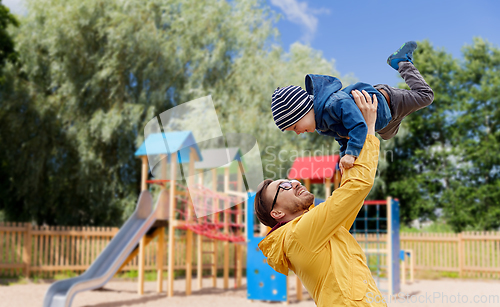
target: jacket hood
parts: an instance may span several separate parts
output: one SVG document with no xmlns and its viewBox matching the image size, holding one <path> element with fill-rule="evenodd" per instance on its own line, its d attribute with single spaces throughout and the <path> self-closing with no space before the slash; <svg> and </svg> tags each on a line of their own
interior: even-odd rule
<svg viewBox="0 0 500 307">
<path fill-rule="evenodd" d="M 324 107 L 329 97 L 334 93 L 338 91 L 342 88 L 342 84 L 340 80 L 334 77 L 325 75 L 308 74 L 305 78 L 305 85 L 307 93 L 314 96 L 313 103 L 315 115 L 315 118 L 317 125 L 322 122 L 323 114 Z"/>
<path fill-rule="evenodd" d="M 325 75 L 308 74 L 305 78 L 305 82 L 306 90 L 309 95 L 314 95 L 314 100 L 318 99 L 322 101 L 326 101 L 331 94 L 337 92 L 342 88 L 342 84 L 340 80 L 334 77 Z"/>
<path fill-rule="evenodd" d="M 289 263 L 285 251 L 285 238 L 288 232 L 286 230 L 287 226 L 285 225 L 274 231 L 268 235 L 258 244 L 259 248 L 267 259 L 267 263 L 274 269 L 278 272 L 288 276 L 289 267 Z M 286 224 L 290 225 L 291 223 Z"/>
</svg>

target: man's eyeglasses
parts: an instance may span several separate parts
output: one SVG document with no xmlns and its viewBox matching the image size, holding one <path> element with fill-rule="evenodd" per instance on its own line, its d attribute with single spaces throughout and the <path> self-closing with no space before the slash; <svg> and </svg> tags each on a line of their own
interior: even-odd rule
<svg viewBox="0 0 500 307">
<path fill-rule="evenodd" d="M 284 190 L 289 190 L 293 188 L 293 183 L 299 183 L 300 185 L 300 182 L 296 180 L 289 180 L 291 181 L 287 181 L 281 182 L 278 186 L 278 188 L 272 204 L 271 210 L 269 211 L 272 211 L 276 202 L 280 189 L 280 188 Z"/>
</svg>

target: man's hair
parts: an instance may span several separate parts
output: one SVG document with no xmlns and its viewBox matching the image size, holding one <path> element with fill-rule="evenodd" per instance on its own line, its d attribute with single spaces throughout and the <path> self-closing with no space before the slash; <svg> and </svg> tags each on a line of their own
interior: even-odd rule
<svg viewBox="0 0 500 307">
<path fill-rule="evenodd" d="M 270 179 L 265 179 L 260 185 L 257 192 L 255 197 L 254 206 L 257 217 L 261 223 L 271 228 L 275 226 L 278 222 L 270 215 L 271 209 L 271 203 L 264 201 L 263 195 L 267 189 L 269 185 L 274 181 Z"/>
</svg>

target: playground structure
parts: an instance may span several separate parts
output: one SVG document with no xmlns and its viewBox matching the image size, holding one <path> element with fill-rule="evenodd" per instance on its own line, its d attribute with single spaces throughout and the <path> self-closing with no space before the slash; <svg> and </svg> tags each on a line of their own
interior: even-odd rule
<svg viewBox="0 0 500 307">
<path fill-rule="evenodd" d="M 163 135 L 172 142 L 178 139 L 179 147 L 173 149 L 171 153 L 163 151 L 152 152 L 150 147 L 146 152 L 146 141 L 134 154 L 142 160 L 141 190 L 147 190 L 147 184 L 159 185 L 162 190 L 169 190 L 169 204 L 176 204 L 168 207 L 169 212 L 164 222 L 168 222 L 168 267 L 167 296 L 173 296 L 174 290 L 174 283 L 175 231 L 185 231 L 186 237 L 186 295 L 190 295 L 192 291 L 192 268 L 193 234 L 197 233 L 197 269 L 198 289 L 202 288 L 204 254 L 210 254 L 211 262 L 207 264 L 211 267 L 211 275 L 206 277 L 212 278 L 215 288 L 217 273 L 217 240 L 224 242 L 224 252 L 223 286 L 226 290 L 229 286 L 229 242 L 236 244 L 236 268 L 235 273 L 237 286 L 241 286 L 242 276 L 242 244 L 244 240 L 244 223 L 242 205 L 246 195 L 230 189 L 230 166 L 234 164 L 239 165 L 241 157 L 235 149 L 217 149 L 202 151 L 198 149 L 190 132 L 174 132 Z M 160 226 L 148 237 L 143 238 L 139 247 L 139 267 L 138 294 L 144 294 L 144 246 L 158 235 L 159 239 L 158 253 L 157 292 L 162 293 L 163 275 L 161 260 L 165 251 L 163 244 L 165 230 Z M 232 153 L 233 163 L 223 167 L 223 192 L 218 192 L 218 165 L 210 164 L 211 158 L 201 162 L 201 157 L 208 157 L 215 152 L 222 154 Z M 148 180 L 148 155 L 161 155 L 160 163 L 161 173 L 158 179 Z M 187 175 L 183 165 L 184 177 L 188 187 L 183 186 L 176 182 L 182 164 L 187 165 Z M 211 177 L 211 189 L 205 188 L 203 184 L 205 173 L 209 173 Z M 238 172 L 236 184 L 239 192 L 242 188 L 242 176 Z M 203 242 L 210 243 L 211 249 L 205 251 Z M 162 138 L 161 134 L 149 135 L 150 138 Z M 136 255 L 132 253 L 124 264 L 133 259 Z M 201 217 L 196 218 L 194 210 Z M 240 172 L 240 166 L 235 169 Z M 170 162 L 170 169 L 166 166 Z"/>
<path fill-rule="evenodd" d="M 77 293 L 101 287 L 107 282 L 129 262 L 137 256 L 139 260 L 138 293 L 144 294 L 144 265 L 146 245 L 158 236 L 157 263 L 157 292 L 163 292 L 163 265 L 162 261 L 165 250 L 164 242 L 165 228 L 168 227 L 168 263 L 167 296 L 174 296 L 174 279 L 175 235 L 176 231 L 186 231 L 186 295 L 190 295 L 192 290 L 192 259 L 193 233 L 198 234 L 198 265 L 197 269 L 198 287 L 202 288 L 203 254 L 211 254 L 211 277 L 215 286 L 217 274 L 217 251 L 215 241 L 224 241 L 224 288 L 229 288 L 229 242 L 236 244 L 236 268 L 235 272 L 237 286 L 241 286 L 242 272 L 242 245 L 244 238 L 243 202 L 246 194 L 230 190 L 230 168 L 233 163 L 223 167 L 224 176 L 223 187 L 225 192 L 218 192 L 218 174 L 216 168 L 203 172 L 208 165 L 199 164 L 199 173 L 196 172 L 195 163 L 201 160 L 201 153 L 190 131 L 151 134 L 134 154 L 142 160 L 141 179 L 141 192 L 135 211 L 89 268 L 80 276 L 56 282 L 50 286 L 45 296 L 43 306 L 48 307 L 69 306 Z M 159 158 L 159 177 L 150 180 L 148 174 L 148 159 L 151 155 Z M 156 205 L 153 210 L 152 197 L 148 189 L 148 184 L 158 186 L 159 190 Z M 211 173 L 212 189 L 207 189 L 203 184 L 205 173 Z M 208 251 L 202 249 L 203 237 L 212 242 L 212 249 Z M 239 167 L 232 167 L 240 172 L 242 167 L 238 151 L 233 162 Z M 182 171 L 189 189 L 177 182 Z M 237 173 L 236 188 L 242 189 L 242 175 Z M 167 137 L 171 147 L 161 146 Z M 197 212 L 200 218 L 196 218 L 193 209 Z M 198 183 L 194 182 L 197 176 Z"/>
</svg>

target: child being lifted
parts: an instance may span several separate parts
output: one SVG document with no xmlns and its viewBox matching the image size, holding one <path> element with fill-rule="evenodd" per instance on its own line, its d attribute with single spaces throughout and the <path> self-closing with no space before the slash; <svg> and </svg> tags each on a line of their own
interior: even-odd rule
<svg viewBox="0 0 500 307">
<path fill-rule="evenodd" d="M 297 134 L 316 131 L 320 134 L 334 137 L 339 142 L 341 159 L 339 164 L 341 171 L 352 167 L 355 160 L 362 148 L 367 134 L 367 126 L 362 114 L 353 99 L 353 95 L 368 94 L 378 101 L 377 117 L 375 129 L 383 139 L 387 140 L 395 136 L 404 117 L 431 104 L 434 98 L 434 93 L 413 64 L 413 51 L 418 47 L 415 41 L 405 43 L 387 59 L 387 63 L 393 68 L 397 70 L 411 90 L 398 89 L 384 84 L 372 86 L 368 84 L 359 82 L 342 89 L 341 81 L 334 77 L 323 75 L 308 74 L 305 78 L 305 92 L 301 87 L 292 85 L 276 89 L 272 96 L 271 108 L 275 124 L 283 131 L 295 131 Z"/>
</svg>

